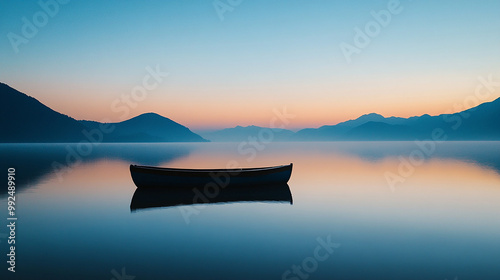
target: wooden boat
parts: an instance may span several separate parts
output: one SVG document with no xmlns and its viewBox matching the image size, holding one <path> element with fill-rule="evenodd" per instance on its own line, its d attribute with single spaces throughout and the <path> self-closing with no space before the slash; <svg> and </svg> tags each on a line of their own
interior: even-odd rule
<svg viewBox="0 0 500 280">
<path fill-rule="evenodd" d="M 292 195 L 288 184 L 281 184 L 279 185 L 251 186 L 240 186 L 236 187 L 230 186 L 219 191 L 215 192 L 209 192 L 205 193 L 202 189 L 192 188 L 158 188 L 154 189 L 140 188 L 136 189 L 131 200 L 130 208 L 132 212 L 139 210 L 166 207 L 185 205 L 224 203 L 253 202 L 276 203 L 286 203 L 293 204 Z"/>
<path fill-rule="evenodd" d="M 173 188 L 177 187 L 188 188 L 206 187 L 211 188 L 217 187 L 222 188 L 229 186 L 257 186 L 283 184 L 287 183 L 291 175 L 293 164 L 279 166 L 255 168 L 225 169 L 191 169 L 163 168 L 146 166 L 130 165 L 130 170 L 133 181 L 138 188 L 164 188 L 168 187 Z"/>
</svg>

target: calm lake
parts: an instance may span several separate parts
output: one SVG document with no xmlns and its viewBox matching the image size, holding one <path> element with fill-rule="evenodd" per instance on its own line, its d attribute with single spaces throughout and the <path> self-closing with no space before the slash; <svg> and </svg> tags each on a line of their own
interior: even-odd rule
<svg viewBox="0 0 500 280">
<path fill-rule="evenodd" d="M 0 239 L 2 279 L 243 279 L 460 279 L 500 279 L 500 142 L 448 142 L 439 144 L 406 142 L 314 142 L 308 143 L 270 143 L 242 149 L 238 143 L 164 144 L 102 144 L 85 148 L 74 144 L 0 144 L 1 170 L 6 177 L 10 167 L 16 168 L 16 273 L 8 272 L 7 255 L 9 251 L 6 181 L 0 197 Z M 245 167 L 282 165 L 294 163 L 289 186 L 293 201 L 256 201 L 160 207 L 131 211 L 131 201 L 136 190 L 130 176 L 129 165 L 136 164 L 186 168 L 224 168 L 230 163 Z"/>
</svg>

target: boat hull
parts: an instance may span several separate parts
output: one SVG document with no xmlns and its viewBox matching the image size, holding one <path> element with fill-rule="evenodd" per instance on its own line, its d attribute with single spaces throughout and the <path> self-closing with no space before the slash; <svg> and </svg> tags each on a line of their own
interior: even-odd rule
<svg viewBox="0 0 500 280">
<path fill-rule="evenodd" d="M 163 168 L 131 165 L 130 170 L 133 181 L 138 188 L 164 188 L 168 187 L 173 188 L 213 187 L 240 186 L 271 185 L 286 184 L 291 176 L 292 168 L 292 164 L 282 166 L 259 168 L 233 169 L 185 169 Z"/>
</svg>

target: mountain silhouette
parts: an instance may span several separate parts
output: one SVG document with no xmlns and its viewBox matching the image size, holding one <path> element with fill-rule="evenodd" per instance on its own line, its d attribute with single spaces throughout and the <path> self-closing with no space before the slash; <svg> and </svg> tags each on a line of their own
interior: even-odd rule
<svg viewBox="0 0 500 280">
<path fill-rule="evenodd" d="M 278 128 L 268 128 L 251 125 L 253 126 L 246 126 L 248 127 L 237 126 L 233 128 L 228 128 L 212 132 L 201 133 L 202 136 L 211 141 L 218 142 L 233 142 L 250 141 L 248 140 L 254 138 L 258 139 L 261 138 L 265 141 L 271 140 L 272 141 L 286 141 L 290 139 L 294 132 L 289 130 Z"/>
<path fill-rule="evenodd" d="M 85 127 L 74 119 L 66 115 L 57 112 L 46 106 L 34 98 L 18 91 L 3 83 L 0 83 L 0 97 L 2 101 L 0 104 L 0 131 L 3 131 L 0 135 L 0 143 L 37 142 L 41 143 L 52 142 L 77 142 L 83 139 L 82 131 Z"/>
<path fill-rule="evenodd" d="M 68 116 L 55 111 L 40 102 L 36 99 L 18 91 L 3 83 L 0 83 L 0 96 L 2 100 L 0 106 L 0 143 L 73 143 L 82 141 L 101 142 L 207 142 L 202 137 L 192 132 L 188 128 L 160 115 L 152 113 L 144 114 L 119 123 L 106 124 L 106 129 L 114 128 L 110 133 L 101 131 L 102 138 L 93 132 L 104 124 L 92 121 L 78 121 Z"/>
<path fill-rule="evenodd" d="M 436 116 L 425 115 L 406 118 L 384 116 L 374 113 L 364 115 L 356 119 L 343 122 L 336 125 L 327 125 L 316 128 L 305 128 L 296 133 L 285 129 L 273 129 L 254 126 L 240 126 L 207 133 L 203 133 L 205 137 L 213 141 L 237 142 L 248 141 L 250 136 L 275 141 L 400 141 L 432 138 L 435 131 L 439 130 L 446 140 L 460 141 L 479 140 L 500 141 L 500 98 L 493 101 L 481 104 L 473 108 L 453 114 L 444 114 Z M 0 105 L 0 143 L 51 143 L 78 142 L 89 139 L 90 134 L 94 141 L 111 142 L 205 142 L 208 141 L 181 124 L 154 113 L 143 114 L 122 122 L 105 124 L 93 121 L 78 121 L 68 116 L 55 111 L 33 98 L 0 82 L 0 96 L 3 101 Z M 104 126 L 111 130 L 100 134 L 92 133 L 100 130 Z"/>
<path fill-rule="evenodd" d="M 460 112 L 452 114 L 444 114 L 436 116 L 425 115 L 407 118 L 392 117 L 386 118 L 378 114 L 373 114 L 364 115 L 356 119 L 329 126 L 323 126 L 315 129 L 309 128 L 298 131 L 291 139 L 298 141 L 352 141 L 407 140 L 427 139 L 432 138 L 433 132 L 437 130 L 441 131 L 446 139 L 455 141 L 464 140 L 500 140 L 500 98 L 493 101 L 481 104 L 476 107 Z"/>
<path fill-rule="evenodd" d="M 108 133 L 103 133 L 103 142 L 207 142 L 207 140 L 189 130 L 188 128 L 160 115 L 153 113 L 146 113 L 122 122 L 105 124 L 112 131 Z M 79 121 L 90 130 L 97 129 L 103 124 L 98 122 L 90 121 Z"/>
</svg>

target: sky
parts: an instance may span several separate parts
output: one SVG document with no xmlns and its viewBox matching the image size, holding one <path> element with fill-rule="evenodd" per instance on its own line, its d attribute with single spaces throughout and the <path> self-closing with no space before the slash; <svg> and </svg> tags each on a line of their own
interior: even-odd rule
<svg viewBox="0 0 500 280">
<path fill-rule="evenodd" d="M 500 0 L 459 1 L 363 0 L 352 1 L 292 0 L 282 1 L 272 0 L 84 1 L 52 0 L 28 1 L 2 0 L 0 6 L 0 81 L 37 99 L 55 110 L 78 119 L 102 121 L 121 121 L 146 112 L 155 112 L 197 130 L 251 125 L 270 126 L 276 116 L 285 112 L 290 118 L 281 125 L 292 130 L 334 124 L 374 112 L 384 115 L 405 117 L 461 111 L 465 100 L 473 95 L 480 82 L 477 77 L 500 79 Z M 481 96 L 480 102 L 492 101 L 500 96 L 499 88 Z"/>
</svg>

